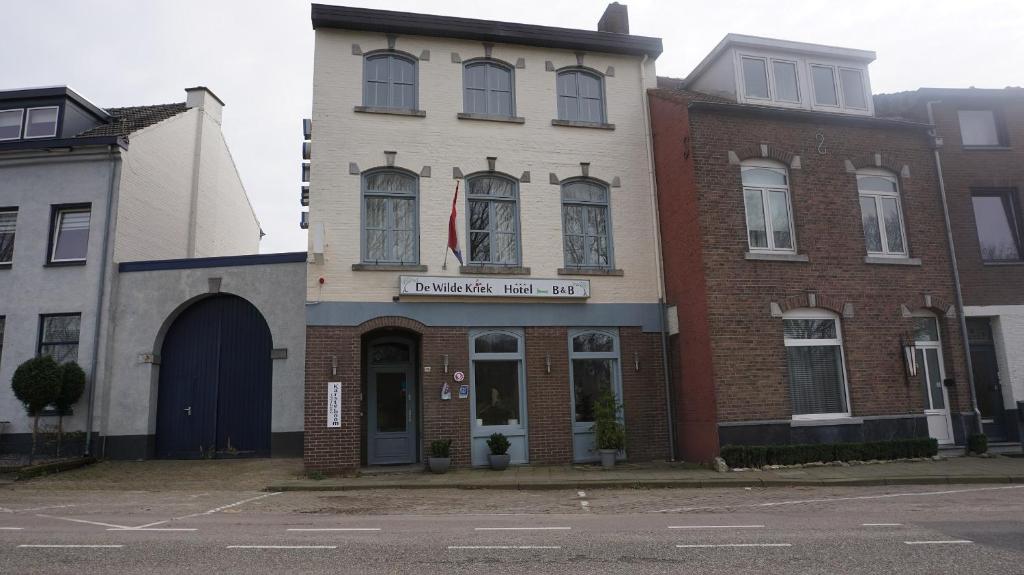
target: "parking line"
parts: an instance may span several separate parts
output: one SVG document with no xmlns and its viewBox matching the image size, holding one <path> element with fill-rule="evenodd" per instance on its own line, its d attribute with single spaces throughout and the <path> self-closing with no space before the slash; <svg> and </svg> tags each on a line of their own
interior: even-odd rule
<svg viewBox="0 0 1024 575">
<path fill-rule="evenodd" d="M 571 530 L 571 527 L 542 527 L 477 527 L 473 529 L 476 531 L 520 531 L 543 530 Z"/>
<path fill-rule="evenodd" d="M 98 526 L 115 528 L 120 529 L 129 529 L 129 526 L 100 522 L 78 519 L 67 517 L 55 516 L 43 514 L 36 514 L 37 517 L 49 518 Z"/>
<path fill-rule="evenodd" d="M 0 527 L 0 530 L 23 530 L 23 528 L 21 527 Z"/>
<path fill-rule="evenodd" d="M 862 526 L 869 527 L 892 527 L 903 526 L 903 524 L 899 523 L 863 523 Z"/>
<path fill-rule="evenodd" d="M 693 526 L 668 526 L 667 529 L 740 529 L 763 528 L 766 526 L 762 525 L 695 525 Z"/>
<path fill-rule="evenodd" d="M 330 545 L 228 545 L 226 549 L 336 549 L 338 546 Z"/>
<path fill-rule="evenodd" d="M 287 528 L 286 531 L 305 532 L 377 532 L 381 531 L 381 528 Z"/>
<path fill-rule="evenodd" d="M 527 550 L 550 549 L 561 549 L 561 546 L 548 546 L 526 545 L 515 546 L 503 545 L 477 545 L 475 546 L 448 546 L 447 550 Z"/>
<path fill-rule="evenodd" d="M 905 544 L 910 545 L 921 545 L 944 544 L 973 544 L 974 542 L 970 540 L 926 540 L 924 541 L 904 541 Z"/>
<path fill-rule="evenodd" d="M 86 544 L 23 544 L 18 546 L 18 548 L 123 548 L 123 545 L 108 545 Z"/>
<path fill-rule="evenodd" d="M 733 543 L 729 544 L 680 544 L 675 546 L 678 548 L 736 548 L 759 547 L 767 547 L 771 548 L 780 547 L 791 547 L 793 544 L 785 543 Z"/>
<path fill-rule="evenodd" d="M 147 532 L 190 532 L 197 531 L 197 528 L 108 528 L 107 531 L 130 532 L 146 531 Z"/>
</svg>

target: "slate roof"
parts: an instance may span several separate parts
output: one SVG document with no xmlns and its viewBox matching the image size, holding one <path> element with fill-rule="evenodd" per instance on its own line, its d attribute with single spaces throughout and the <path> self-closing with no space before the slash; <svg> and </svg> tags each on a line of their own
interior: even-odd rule
<svg viewBox="0 0 1024 575">
<path fill-rule="evenodd" d="M 128 136 L 132 133 L 187 111 L 185 102 L 145 106 L 138 106 L 106 109 L 106 112 L 114 118 L 112 122 L 85 131 L 77 135 L 77 137 L 101 136 Z"/>
</svg>

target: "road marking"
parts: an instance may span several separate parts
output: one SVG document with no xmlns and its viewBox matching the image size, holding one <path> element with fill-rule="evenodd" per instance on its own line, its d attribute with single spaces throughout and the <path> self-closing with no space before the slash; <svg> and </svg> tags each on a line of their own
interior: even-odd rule
<svg viewBox="0 0 1024 575">
<path fill-rule="evenodd" d="M 48 545 L 18 545 L 18 547 L 27 548 L 54 548 L 85 549 L 119 549 L 125 545 L 67 545 L 63 544 L 59 545 L 55 544 L 50 544 Z"/>
<path fill-rule="evenodd" d="M 63 508 L 74 507 L 74 504 L 66 504 L 62 505 L 51 505 L 22 509 L 13 511 L 16 512 L 24 512 L 39 511 L 53 509 L 58 509 Z"/>
<path fill-rule="evenodd" d="M 197 531 L 197 528 L 137 528 L 108 528 L 107 531 L 130 532 L 142 531 L 151 532 L 190 532 Z"/>
<path fill-rule="evenodd" d="M 1024 484 L 1008 486 L 991 487 L 925 492 L 905 492 L 888 494 L 815 499 L 795 500 L 749 504 L 714 506 L 690 507 L 656 510 L 652 513 L 676 513 L 688 511 L 693 511 L 761 507 L 770 507 L 810 503 L 823 503 L 843 501 L 882 499 L 911 496 L 926 496 L 945 495 L 963 493 L 1024 488 Z"/>
<path fill-rule="evenodd" d="M 766 527 L 763 525 L 704 525 L 702 526 L 668 526 L 668 529 L 738 529 L 761 528 Z"/>
<path fill-rule="evenodd" d="M 589 501 L 586 500 L 586 492 L 580 489 L 577 493 L 579 498 L 581 499 L 580 503 L 581 507 L 584 511 L 590 511 L 589 505 Z"/>
<path fill-rule="evenodd" d="M 495 545 L 478 545 L 476 546 L 448 546 L 447 550 L 519 550 L 542 549 L 561 549 L 561 546 L 541 546 L 527 545 L 517 546 Z"/>
<path fill-rule="evenodd" d="M 49 518 L 73 522 L 105 527 L 110 527 L 120 529 L 130 529 L 129 526 L 120 525 L 108 523 L 91 521 L 87 520 L 56 516 L 41 514 L 36 514 L 37 517 Z"/>
<path fill-rule="evenodd" d="M 863 523 L 862 526 L 869 527 L 890 527 L 903 526 L 903 524 L 899 523 Z"/>
<path fill-rule="evenodd" d="M 943 544 L 973 544 L 973 541 L 969 540 L 931 540 L 929 541 L 904 541 L 905 544 L 910 545 L 920 545 Z"/>
<path fill-rule="evenodd" d="M 777 547 L 791 547 L 793 544 L 785 543 L 734 543 L 730 544 L 684 544 L 676 545 L 677 548 L 736 548 L 759 547 L 768 547 L 772 548 Z"/>
<path fill-rule="evenodd" d="M 271 492 L 245 499 L 226 505 L 205 511 L 172 518 L 168 520 L 164 520 L 138 526 L 134 529 L 139 529 L 157 526 L 173 521 L 217 513 L 240 505 L 268 497 L 280 494 L 282 492 Z"/>
<path fill-rule="evenodd" d="M 475 527 L 474 531 L 518 531 L 541 530 L 571 530 L 571 527 Z"/>
<path fill-rule="evenodd" d="M 23 528 L 21 527 L 0 527 L 0 530 L 23 530 Z"/>
<path fill-rule="evenodd" d="M 330 545 L 228 545 L 226 549 L 336 549 L 338 546 Z"/>
<path fill-rule="evenodd" d="M 347 532 L 370 532 L 368 531 L 376 532 L 381 531 L 381 528 L 288 528 L 287 531 L 306 532 L 336 531 Z"/>
</svg>

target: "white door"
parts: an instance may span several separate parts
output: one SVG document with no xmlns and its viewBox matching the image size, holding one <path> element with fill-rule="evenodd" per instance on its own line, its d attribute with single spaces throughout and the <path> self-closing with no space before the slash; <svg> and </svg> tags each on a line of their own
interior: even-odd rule
<svg viewBox="0 0 1024 575">
<path fill-rule="evenodd" d="M 928 425 L 929 435 L 937 440 L 939 444 L 952 444 L 954 439 L 949 408 L 948 393 L 943 382 L 945 378 L 944 366 L 937 322 L 934 317 L 915 317 L 917 325 L 915 340 L 917 368 L 917 374 L 924 387 L 925 405 L 925 413 Z"/>
</svg>

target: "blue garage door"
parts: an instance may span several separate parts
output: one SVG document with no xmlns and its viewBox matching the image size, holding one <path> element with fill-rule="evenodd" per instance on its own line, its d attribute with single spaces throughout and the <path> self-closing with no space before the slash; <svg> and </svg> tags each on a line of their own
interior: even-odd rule
<svg viewBox="0 0 1024 575">
<path fill-rule="evenodd" d="M 161 349 L 156 442 L 157 456 L 161 458 L 197 458 L 254 456 L 265 457 L 270 455 L 272 341 L 269 329 L 262 315 L 252 304 L 237 296 L 219 295 L 201 300 L 183 311 L 169 329 Z"/>
</svg>

